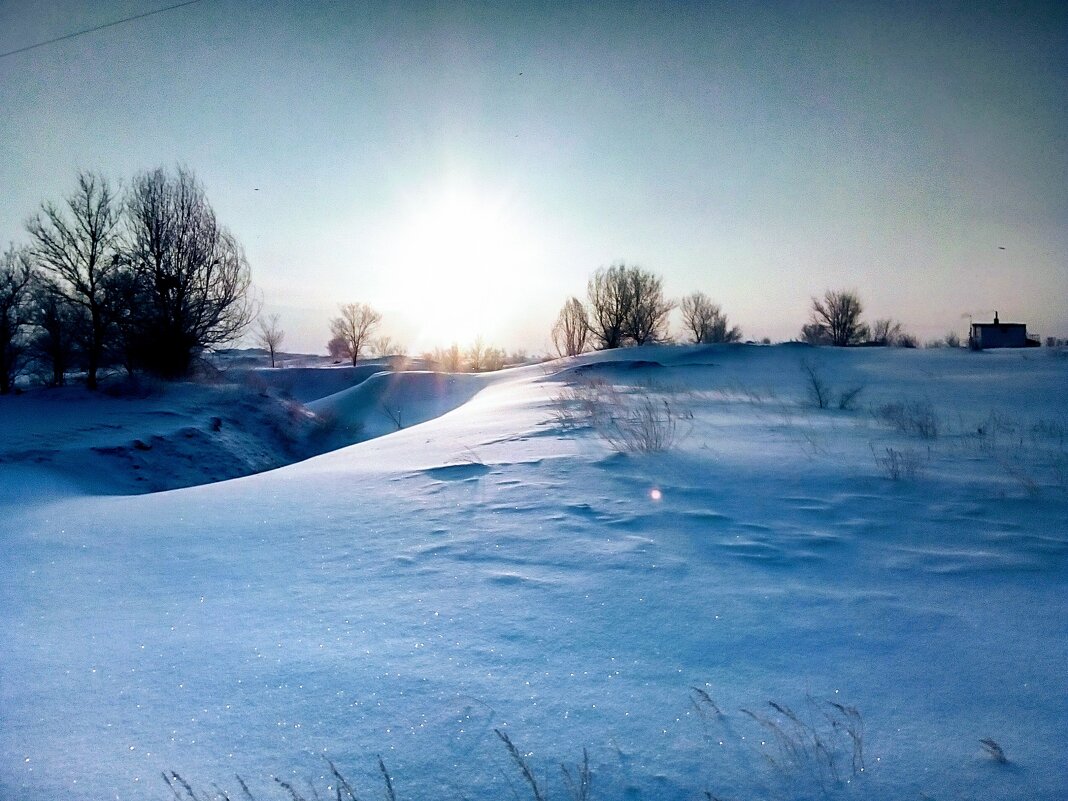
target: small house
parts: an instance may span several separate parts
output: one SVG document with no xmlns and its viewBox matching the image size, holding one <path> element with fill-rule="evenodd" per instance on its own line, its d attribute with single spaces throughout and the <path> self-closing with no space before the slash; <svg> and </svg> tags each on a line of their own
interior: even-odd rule
<svg viewBox="0 0 1068 801">
<path fill-rule="evenodd" d="M 1020 323 L 1004 323 L 999 320 L 997 312 L 995 312 L 994 321 L 990 323 L 972 323 L 969 338 L 969 344 L 974 349 L 1039 347 L 1040 343 L 1038 339 L 1028 338 L 1026 324 Z"/>
</svg>

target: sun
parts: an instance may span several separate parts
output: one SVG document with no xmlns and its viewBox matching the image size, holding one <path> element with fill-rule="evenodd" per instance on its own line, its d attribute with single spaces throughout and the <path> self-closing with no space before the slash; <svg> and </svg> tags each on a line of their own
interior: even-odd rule
<svg viewBox="0 0 1068 801">
<path fill-rule="evenodd" d="M 523 301 L 523 288 L 536 275 L 539 247 L 515 197 L 455 182 L 420 194 L 410 201 L 388 233 L 384 261 L 394 287 L 392 304 L 403 310 L 417 329 L 413 348 L 427 348 L 455 342 L 465 346 L 480 335 L 490 343 L 507 330 L 508 317 Z"/>
</svg>

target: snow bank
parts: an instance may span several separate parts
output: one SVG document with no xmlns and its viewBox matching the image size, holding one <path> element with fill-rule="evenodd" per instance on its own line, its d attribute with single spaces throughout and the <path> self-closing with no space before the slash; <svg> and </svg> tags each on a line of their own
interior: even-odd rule
<svg viewBox="0 0 1068 801">
<path fill-rule="evenodd" d="M 566 797 L 560 762 L 574 767 L 588 748 L 595 798 L 686 800 L 697 798 L 1019 798 L 1063 798 L 1068 714 L 1063 677 L 1068 658 L 1067 361 L 1045 355 L 743 347 L 643 349 L 589 356 L 490 377 L 379 376 L 320 402 L 344 426 L 387 429 L 381 405 L 444 415 L 280 469 L 217 484 L 137 497 L 72 496 L 60 487 L 29 498 L 7 488 L 35 484 L 26 464 L 0 464 L 0 617 L 7 639 L 1 656 L 0 798 L 173 799 L 158 775 L 174 769 L 207 797 L 214 783 L 239 798 L 238 773 L 260 799 L 286 796 L 270 776 L 290 782 L 303 797 L 334 796 L 327 755 L 365 797 L 381 795 L 380 754 L 400 798 L 510 798 L 528 791 L 495 729 L 507 733 L 552 797 Z M 651 396 L 680 410 L 680 438 L 667 453 L 616 453 L 596 433 L 561 414 L 569 387 L 589 378 L 573 367 L 622 359 L 663 365 L 607 368 L 599 376 L 624 394 Z M 880 408 L 899 401 L 928 403 L 940 426 L 932 438 L 895 427 Z M 818 409 L 808 400 L 806 359 L 834 390 L 864 386 L 856 407 Z M 892 480 L 874 457 L 889 448 L 921 460 L 913 478 Z M 991 759 L 983 739 L 997 742 L 1008 762 Z"/>
<path fill-rule="evenodd" d="M 240 378 L 253 386 L 267 388 L 278 392 L 301 403 L 305 403 L 328 396 L 357 385 L 371 376 L 386 369 L 382 364 L 362 364 L 357 366 L 301 367 L 290 367 L 282 369 L 269 369 L 265 368 L 249 370 Z"/>
<path fill-rule="evenodd" d="M 373 438 L 433 419 L 460 406 L 486 386 L 489 381 L 485 375 L 451 374 L 422 371 L 404 372 L 377 372 L 359 384 L 307 404 L 308 409 L 333 429 L 348 443 Z"/>
</svg>

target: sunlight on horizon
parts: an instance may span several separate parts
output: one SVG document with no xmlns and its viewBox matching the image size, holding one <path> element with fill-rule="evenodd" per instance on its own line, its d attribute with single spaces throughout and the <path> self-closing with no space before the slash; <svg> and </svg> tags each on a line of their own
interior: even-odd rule
<svg viewBox="0 0 1068 801">
<path fill-rule="evenodd" d="M 516 198 L 504 192 L 474 186 L 469 182 L 454 179 L 411 196 L 396 215 L 395 222 L 382 232 L 379 258 L 382 269 L 395 278 L 381 301 L 384 309 L 402 310 L 413 330 L 412 352 L 457 343 L 464 347 L 480 335 L 489 345 L 505 334 L 524 289 L 537 273 L 541 248 Z"/>
</svg>

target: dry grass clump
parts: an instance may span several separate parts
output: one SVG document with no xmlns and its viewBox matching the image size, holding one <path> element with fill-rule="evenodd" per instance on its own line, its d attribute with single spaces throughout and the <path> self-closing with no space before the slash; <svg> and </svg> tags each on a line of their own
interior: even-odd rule
<svg viewBox="0 0 1068 801">
<path fill-rule="evenodd" d="M 722 745 L 729 737 L 736 741 L 735 755 L 750 763 L 754 757 L 771 770 L 799 798 L 836 798 L 844 785 L 850 784 L 866 772 L 864 719 L 857 708 L 834 700 L 820 700 L 807 695 L 801 712 L 773 699 L 760 707 L 738 709 L 736 715 L 723 711 L 706 690 L 693 686 L 690 701 L 705 728 L 705 737 Z M 560 762 L 555 781 L 548 765 L 539 765 L 517 746 L 508 732 L 500 728 L 493 728 L 518 774 L 501 771 L 511 793 L 497 796 L 536 801 L 593 801 L 593 775 L 588 751 L 583 747 L 581 761 L 571 765 Z M 381 779 L 376 793 L 359 796 L 354 786 L 329 758 L 324 757 L 330 771 L 325 788 L 308 779 L 307 790 L 273 776 L 276 792 L 269 797 L 278 801 L 359 801 L 371 798 L 398 801 L 393 779 L 380 755 L 376 760 Z M 175 801 L 258 801 L 241 776 L 235 777 L 241 792 L 231 795 L 215 784 L 210 791 L 200 792 L 175 771 L 161 774 Z M 999 745 L 992 740 L 980 741 L 994 761 L 1007 762 Z M 718 799 L 707 789 L 702 790 L 705 798 Z"/>
<path fill-rule="evenodd" d="M 874 412 L 875 417 L 891 426 L 904 434 L 915 436 L 923 439 L 932 440 L 937 438 L 940 432 L 941 425 L 932 405 L 928 400 L 911 400 L 887 403 L 879 407 Z"/>
<path fill-rule="evenodd" d="M 734 758 L 746 758 L 749 753 L 760 758 L 798 797 L 835 798 L 840 787 L 858 779 L 866 772 L 864 720 L 858 708 L 832 700 L 820 700 L 806 695 L 804 710 L 799 711 L 781 702 L 769 700 L 764 706 L 738 709 L 740 716 L 725 713 L 704 689 L 692 687 L 691 704 L 704 724 L 706 738 L 722 747 L 730 740 L 736 744 Z M 716 801 L 720 798 L 705 788 L 704 797 Z M 755 725 L 758 729 L 756 737 L 745 730 Z M 760 792 L 766 797 L 767 787 Z"/>
<path fill-rule="evenodd" d="M 807 378 L 806 388 L 810 400 L 820 409 L 828 408 L 832 392 L 828 383 L 824 377 L 813 364 L 806 360 L 801 362 L 801 368 Z"/>
<path fill-rule="evenodd" d="M 990 460 L 1001 475 L 1011 480 L 1030 495 L 1037 496 L 1045 490 L 1068 492 L 1068 423 L 1052 418 L 1039 419 L 1028 424 L 996 411 L 991 411 L 977 423 L 966 424 L 962 418 L 960 443 L 964 452 L 972 456 Z"/>
<path fill-rule="evenodd" d="M 680 421 L 693 417 L 679 401 L 681 394 L 676 390 L 648 385 L 625 391 L 602 379 L 593 378 L 574 382 L 566 386 L 554 400 L 553 411 L 555 421 L 565 431 L 591 429 L 618 453 L 651 453 L 669 450 L 675 443 L 680 433 Z"/>
<path fill-rule="evenodd" d="M 760 712 L 742 708 L 741 712 L 771 734 L 775 745 L 774 753 L 765 747 L 764 757 L 777 769 L 788 774 L 797 773 L 805 774 L 815 781 L 825 794 L 830 786 L 839 784 L 846 776 L 855 777 L 865 771 L 864 754 L 864 730 L 862 717 L 857 708 L 830 701 L 822 708 L 810 697 L 809 704 L 814 709 L 804 718 L 788 706 L 769 700 L 767 705 L 771 712 Z M 849 760 L 848 766 L 842 764 L 844 751 Z"/>
<path fill-rule="evenodd" d="M 904 480 L 911 481 L 921 476 L 930 456 L 929 451 L 926 457 L 918 451 L 907 449 L 897 449 L 890 446 L 884 447 L 881 453 L 872 445 L 872 452 L 875 463 L 886 477 L 894 481 Z"/>
<path fill-rule="evenodd" d="M 810 402 L 820 409 L 825 409 L 835 406 L 840 410 L 846 411 L 856 409 L 859 398 L 865 387 L 861 385 L 835 390 L 820 369 L 807 359 L 801 361 L 801 368 L 806 378 L 805 386 Z"/>
<path fill-rule="evenodd" d="M 990 738 L 980 739 L 980 743 L 989 757 L 999 764 L 1008 764 L 1008 760 L 1002 748 L 997 742 Z"/>
</svg>

